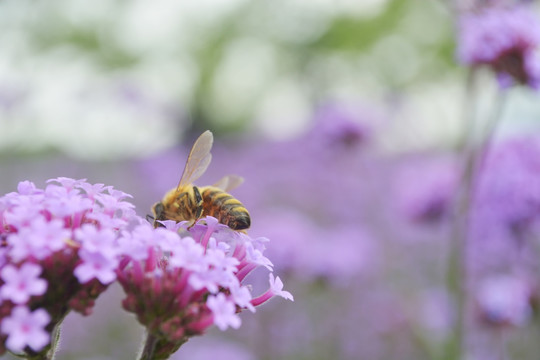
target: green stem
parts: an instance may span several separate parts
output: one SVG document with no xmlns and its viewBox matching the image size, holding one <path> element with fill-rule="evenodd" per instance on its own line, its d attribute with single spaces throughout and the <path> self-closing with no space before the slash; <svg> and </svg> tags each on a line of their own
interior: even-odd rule
<svg viewBox="0 0 540 360">
<path fill-rule="evenodd" d="M 148 333 L 145 342 L 144 347 L 139 358 L 139 360 L 153 360 L 155 356 L 154 355 L 158 341 L 158 338 L 150 333 Z"/>
<path fill-rule="evenodd" d="M 52 340 L 51 341 L 51 346 L 48 352 L 47 353 L 47 359 L 49 360 L 53 360 L 58 350 L 58 346 L 60 342 L 61 328 L 61 326 L 62 322 L 59 322 L 55 327 L 51 335 Z"/>
<path fill-rule="evenodd" d="M 464 167 L 462 173 L 461 183 L 454 208 L 450 256 L 448 264 L 447 279 L 449 290 L 454 294 L 456 303 L 456 320 L 455 329 L 452 337 L 448 342 L 445 354 L 445 359 L 461 359 L 465 353 L 465 345 L 467 326 L 466 322 L 467 310 L 467 292 L 469 277 L 466 261 L 470 214 L 470 209 L 474 199 L 476 189 L 479 182 L 479 170 L 482 166 L 482 159 L 486 159 L 494 135 L 501 118 L 506 96 L 504 90 L 499 90 L 493 111 L 488 117 L 485 128 L 480 131 L 480 142 L 475 141 L 475 105 L 476 101 L 475 94 L 475 69 L 471 69 L 468 78 L 464 110 L 465 128 L 464 141 L 462 145 L 462 151 L 464 158 Z"/>
<path fill-rule="evenodd" d="M 448 342 L 444 353 L 446 359 L 457 359 L 461 358 L 463 345 L 464 333 L 465 286 L 467 275 L 465 269 L 465 244 L 466 230 L 468 226 L 466 213 L 468 206 L 468 195 L 472 181 L 472 170 L 475 157 L 472 148 L 472 144 L 474 140 L 474 131 L 470 130 L 474 124 L 476 99 L 475 98 L 476 93 L 475 88 L 476 72 L 473 67 L 468 74 L 464 102 L 464 111 L 463 115 L 464 123 L 464 136 L 460 151 L 464 157 L 464 167 L 462 171 L 461 185 L 458 192 L 453 214 L 453 220 L 450 243 L 451 245 L 447 273 L 447 282 L 449 290 L 455 296 L 456 306 L 456 322 L 454 331 L 451 338 Z"/>
</svg>

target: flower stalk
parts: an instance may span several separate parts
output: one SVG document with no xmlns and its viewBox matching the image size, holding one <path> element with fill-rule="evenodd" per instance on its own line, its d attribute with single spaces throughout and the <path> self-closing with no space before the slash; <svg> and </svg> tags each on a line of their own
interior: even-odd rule
<svg viewBox="0 0 540 360">
<path fill-rule="evenodd" d="M 475 194 L 480 181 L 483 160 L 488 157 L 491 144 L 502 116 L 505 102 L 507 97 L 505 89 L 499 88 L 492 110 L 487 119 L 485 127 L 480 127 L 478 136 L 480 140 L 475 139 L 475 129 L 478 124 L 476 113 L 476 91 L 475 78 L 477 69 L 473 67 L 469 71 L 464 112 L 465 125 L 471 124 L 470 128 L 466 128 L 462 147 L 463 161 L 463 167 L 460 186 L 454 207 L 453 222 L 451 234 L 451 247 L 447 273 L 447 280 L 450 291 L 455 295 L 456 307 L 456 317 L 455 330 L 447 346 L 446 353 L 448 359 L 461 358 L 466 352 L 468 301 L 469 278 L 467 266 L 469 226 L 472 205 L 475 200 Z"/>
</svg>

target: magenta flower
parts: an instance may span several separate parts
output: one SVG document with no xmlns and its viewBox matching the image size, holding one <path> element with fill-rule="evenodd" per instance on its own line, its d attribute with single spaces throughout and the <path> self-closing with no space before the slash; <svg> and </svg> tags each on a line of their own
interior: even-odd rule
<svg viewBox="0 0 540 360">
<path fill-rule="evenodd" d="M 535 51 L 540 41 L 540 23 L 526 7 L 516 7 L 511 9 L 503 8 L 489 8 L 477 13 L 463 15 L 459 24 L 459 34 L 458 57 L 461 62 L 468 65 L 489 65 L 498 76 L 501 85 L 507 86 L 513 83 L 524 84 L 536 88 L 540 85 L 540 59 L 536 56 Z"/>
<path fill-rule="evenodd" d="M 51 319 L 48 313 L 42 309 L 37 309 L 32 312 L 25 306 L 17 306 L 12 311 L 10 316 L 2 320 L 1 327 L 2 333 L 7 334 L 6 347 L 13 352 L 21 352 L 27 346 L 35 351 L 39 351 L 49 343 L 50 339 L 49 333 L 45 330 L 45 326 L 49 323 Z"/>
<path fill-rule="evenodd" d="M 0 288 L 0 295 L 3 300 L 9 300 L 17 304 L 24 304 L 29 300 L 31 296 L 41 295 L 45 293 L 47 286 L 47 282 L 38 276 L 42 273 L 42 269 L 39 265 L 31 263 L 24 263 L 18 268 L 10 264 L 7 265 L 2 268 L 0 275 L 4 283 Z"/>
</svg>

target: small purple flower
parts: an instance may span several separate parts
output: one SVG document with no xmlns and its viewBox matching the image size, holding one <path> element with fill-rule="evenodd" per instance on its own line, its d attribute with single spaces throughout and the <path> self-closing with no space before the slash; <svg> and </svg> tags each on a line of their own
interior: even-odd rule
<svg viewBox="0 0 540 360">
<path fill-rule="evenodd" d="M 200 244 L 196 243 L 194 239 L 189 237 L 186 237 L 181 239 L 173 250 L 169 259 L 171 265 L 189 270 L 198 272 L 203 271 L 209 267 L 204 257 L 204 248 Z"/>
<path fill-rule="evenodd" d="M 120 197 L 102 193 L 97 195 L 96 194 L 96 198 L 103 208 L 105 213 L 114 216 L 118 212 L 122 214 L 122 216 L 130 216 L 134 215 L 134 205 L 128 202 L 122 200 L 123 194 Z"/>
<path fill-rule="evenodd" d="M 153 235 L 152 237 L 144 236 L 150 231 L 146 225 L 138 225 L 131 231 L 123 231 L 121 236 L 118 241 L 119 252 L 129 258 L 136 260 L 146 260 L 149 255 L 149 239 L 153 239 Z"/>
<path fill-rule="evenodd" d="M 29 181 L 22 181 L 18 184 L 17 189 L 18 193 L 22 195 L 30 195 L 38 193 L 42 193 L 43 191 L 39 189 L 37 189 L 34 183 Z"/>
<path fill-rule="evenodd" d="M 269 273 L 269 279 L 270 287 L 265 293 L 254 299 L 250 302 L 255 306 L 258 306 L 276 296 L 279 296 L 291 301 L 295 301 L 291 293 L 287 291 L 283 290 L 283 283 L 279 277 L 274 277 L 272 273 Z"/>
<path fill-rule="evenodd" d="M 272 271 L 273 264 L 268 258 L 264 256 L 262 251 L 260 247 L 258 247 L 256 242 L 247 242 L 245 243 L 247 259 L 252 263 L 258 265 L 263 266 L 270 271 Z"/>
<path fill-rule="evenodd" d="M 217 294 L 219 295 L 209 297 L 206 303 L 209 309 L 212 311 L 214 324 L 222 331 L 226 330 L 229 326 L 233 328 L 237 329 L 241 326 L 241 321 L 238 315 L 236 315 L 236 308 L 233 302 L 232 302 L 222 293 Z"/>
<path fill-rule="evenodd" d="M 107 285 L 114 281 L 117 277 L 115 272 L 119 262 L 117 258 L 113 257 L 109 257 L 105 254 L 101 252 L 93 252 L 82 250 L 78 253 L 82 260 L 82 263 L 75 268 L 74 274 L 82 285 L 95 278 L 99 280 L 102 284 Z"/>
<path fill-rule="evenodd" d="M 72 190 L 73 188 L 77 187 L 86 182 L 87 179 L 74 179 L 66 177 L 58 177 L 56 178 L 47 180 L 47 183 L 58 183 L 64 188 L 68 190 Z"/>
<path fill-rule="evenodd" d="M 80 196 L 77 190 L 70 190 L 50 183 L 45 190 L 46 195 L 46 206 L 48 211 L 53 215 L 59 218 L 71 217 L 78 213 L 81 213 L 90 210 L 92 207 L 92 201 L 85 197 Z"/>
<path fill-rule="evenodd" d="M 90 252 L 99 252 L 109 258 L 116 256 L 117 252 L 117 248 L 115 240 L 117 236 L 113 230 L 109 228 L 98 229 L 94 226 L 89 224 L 85 224 L 80 228 L 75 230 L 75 239 L 81 243 L 81 248 Z"/>
<path fill-rule="evenodd" d="M 50 335 L 44 328 L 51 320 L 49 315 L 44 309 L 38 309 L 32 312 L 25 306 L 17 306 L 12 311 L 10 316 L 2 320 L 1 327 L 2 333 L 7 334 L 6 347 L 13 352 L 20 352 L 28 345 L 33 351 L 39 351 L 48 344 L 50 340 Z"/>
<path fill-rule="evenodd" d="M 536 89 L 540 84 L 539 58 L 535 55 L 535 50 L 540 42 L 540 24 L 528 8 L 522 6 L 513 8 L 491 8 L 485 9 L 478 13 L 470 13 L 462 16 L 460 23 L 458 57 L 461 62 L 468 65 L 489 65 L 497 74 L 502 86 L 509 85 L 514 82 L 531 86 Z"/>
<path fill-rule="evenodd" d="M 92 200 L 99 194 L 103 193 L 105 191 L 114 191 L 112 187 L 113 186 L 104 186 L 106 185 L 100 183 L 96 184 L 91 184 L 84 182 L 77 184 L 79 188 L 85 191 L 87 197 Z"/>
<path fill-rule="evenodd" d="M 39 265 L 32 263 L 23 263 L 19 269 L 11 264 L 6 265 L 1 271 L 0 275 L 4 283 L 0 289 L 0 297 L 5 300 L 10 300 L 14 303 L 19 304 L 24 304 L 29 300 L 31 296 L 35 296 L 44 294 L 47 288 L 47 282 L 38 276 L 42 273 L 42 269 Z"/>
<path fill-rule="evenodd" d="M 234 301 L 238 306 L 242 308 L 246 308 L 254 313 L 256 311 L 255 307 L 251 303 L 252 297 L 251 293 L 247 287 L 243 287 L 238 283 L 235 285 L 230 286 L 231 295 Z"/>
<path fill-rule="evenodd" d="M 65 229 L 63 221 L 58 219 L 54 219 L 48 222 L 41 216 L 37 216 L 28 226 L 20 229 L 18 233 L 11 234 L 7 237 L 7 241 L 11 248 L 9 254 L 12 259 L 16 261 L 20 261 L 26 258 L 35 258 L 41 260 L 52 254 L 53 252 L 61 249 L 66 245 L 66 241 L 71 237 L 71 231 Z"/>
<path fill-rule="evenodd" d="M 174 232 L 178 232 L 181 228 L 185 228 L 189 221 L 182 221 L 178 222 L 171 220 L 158 220 L 158 223 L 160 223 L 168 230 L 170 230 Z"/>
</svg>

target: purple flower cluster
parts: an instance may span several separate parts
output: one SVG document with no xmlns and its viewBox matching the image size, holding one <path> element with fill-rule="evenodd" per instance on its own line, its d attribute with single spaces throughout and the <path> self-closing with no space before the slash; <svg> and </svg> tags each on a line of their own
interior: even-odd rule
<svg viewBox="0 0 540 360">
<path fill-rule="evenodd" d="M 534 52 L 540 42 L 540 22 L 534 17 L 529 9 L 523 6 L 512 8 L 493 7 L 485 9 L 477 13 L 469 13 L 462 16 L 459 25 L 459 38 L 458 57 L 461 62 L 468 65 L 489 65 L 497 75 L 502 86 L 508 86 L 514 83 L 523 84 L 536 88 L 540 86 L 540 60 Z"/>
<path fill-rule="evenodd" d="M 141 221 L 134 213 L 133 205 L 123 200 L 130 195 L 101 184 L 92 185 L 83 180 L 59 178 L 50 180 L 44 190 L 27 181 L 19 183 L 17 192 L 10 193 L 0 198 L 0 237 L 1 241 L 0 254 L 0 353 L 7 351 L 34 354 L 48 351 L 52 332 L 71 309 L 85 315 L 89 314 L 96 298 L 116 279 L 116 269 L 121 251 L 118 241 L 120 231 L 127 228 L 131 221 Z"/>
<path fill-rule="evenodd" d="M 242 323 L 237 313 L 244 309 L 254 312 L 255 307 L 278 295 L 286 299 L 293 300 L 292 294 L 283 290 L 283 284 L 279 278 L 272 275 L 272 263 L 263 255 L 265 238 L 252 239 L 246 234 L 233 231 L 212 217 L 207 217 L 188 229 L 186 222 L 163 221 L 164 228 L 153 229 L 149 224 L 140 224 L 131 232 L 125 232 L 120 241 L 134 249 L 125 259 L 117 276 L 127 296 L 123 301 L 123 307 L 128 311 L 135 313 L 139 322 L 145 326 L 149 334 L 157 339 L 155 356 L 164 358 L 172 353 L 190 337 L 203 334 L 211 325 L 216 325 L 219 329 L 238 328 Z M 242 283 L 249 273 L 261 265 L 270 271 L 270 288 L 257 298 L 252 298 L 250 287 Z M 186 236 L 180 237 L 179 230 Z"/>
<path fill-rule="evenodd" d="M 514 268 L 518 259 L 519 267 L 530 266 L 535 260 L 533 255 L 537 246 L 535 239 L 540 219 L 540 184 L 537 179 L 540 171 L 540 148 L 537 135 L 507 140 L 495 145 L 483 162 L 472 203 L 470 233 L 471 242 L 469 251 L 471 266 L 479 273 L 488 273 L 508 270 Z"/>
</svg>

